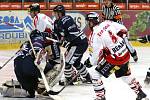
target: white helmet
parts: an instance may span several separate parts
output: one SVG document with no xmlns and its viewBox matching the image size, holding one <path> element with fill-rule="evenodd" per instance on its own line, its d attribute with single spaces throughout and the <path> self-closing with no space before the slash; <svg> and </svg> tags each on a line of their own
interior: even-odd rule
<svg viewBox="0 0 150 100">
<path fill-rule="evenodd" d="M 87 21 L 91 21 L 95 23 L 95 24 L 100 22 L 99 18 L 99 14 L 95 12 L 91 12 L 86 15 L 86 19 Z"/>
</svg>

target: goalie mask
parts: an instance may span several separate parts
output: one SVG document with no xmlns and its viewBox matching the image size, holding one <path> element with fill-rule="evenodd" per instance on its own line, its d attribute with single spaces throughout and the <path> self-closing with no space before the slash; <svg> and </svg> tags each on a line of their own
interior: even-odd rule
<svg viewBox="0 0 150 100">
<path fill-rule="evenodd" d="M 99 19 L 99 14 L 95 12 L 91 12 L 87 14 L 85 19 L 89 22 L 89 27 L 92 28 L 96 25 L 99 24 L 100 20 Z M 92 23 L 91 24 L 91 22 L 92 22 Z"/>
</svg>

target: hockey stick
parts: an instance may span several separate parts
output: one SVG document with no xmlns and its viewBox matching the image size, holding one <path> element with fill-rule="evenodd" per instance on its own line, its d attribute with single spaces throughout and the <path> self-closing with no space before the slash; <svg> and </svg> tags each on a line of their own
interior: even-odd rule
<svg viewBox="0 0 150 100">
<path fill-rule="evenodd" d="M 1 66 L 0 65 L 0 69 L 1 69 L 14 58 L 19 51 L 19 50 L 14 54 L 16 55 L 14 55 L 10 58 Z"/>
<path fill-rule="evenodd" d="M 71 79 L 73 80 L 71 80 L 64 85 L 59 91 L 54 91 L 52 90 L 48 91 L 48 94 L 53 95 L 57 95 L 62 91 L 68 86 L 69 86 L 69 84 L 73 82 L 80 74 L 79 70 L 78 73 Z"/>
</svg>

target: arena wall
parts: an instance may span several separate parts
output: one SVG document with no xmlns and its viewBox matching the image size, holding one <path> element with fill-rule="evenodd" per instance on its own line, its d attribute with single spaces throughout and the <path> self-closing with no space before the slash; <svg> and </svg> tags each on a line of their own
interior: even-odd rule
<svg viewBox="0 0 150 100">
<path fill-rule="evenodd" d="M 32 18 L 28 15 L 28 11 L 26 10 L 15 10 L 11 11 L 7 10 L 8 11 L 0 11 L 0 49 L 15 49 L 20 47 L 21 43 L 27 40 L 27 34 L 23 32 L 23 30 L 18 29 L 13 26 L 14 25 L 19 27 L 24 28 L 23 21 L 24 21 L 27 28 L 31 30 L 33 29 L 32 24 Z M 146 34 L 150 34 L 150 11 L 146 10 L 147 11 L 137 10 L 124 10 L 122 11 L 123 21 L 124 25 L 128 28 L 130 40 L 134 40 L 140 36 L 142 36 Z M 88 29 L 86 23 L 84 15 L 85 16 L 91 10 L 69 10 L 67 14 L 72 16 L 79 27 L 79 28 L 85 32 L 87 36 L 90 34 L 90 30 Z M 52 15 L 52 11 L 50 10 L 42 10 L 42 13 L 44 13 L 49 16 L 54 20 L 55 19 Z M 135 41 L 132 42 L 134 46 L 149 46 L 149 44 L 145 44 L 145 45 L 139 43 Z M 100 14 L 102 12 L 99 10 L 94 10 Z M 8 23 L 12 25 L 10 25 L 6 24 Z"/>
</svg>

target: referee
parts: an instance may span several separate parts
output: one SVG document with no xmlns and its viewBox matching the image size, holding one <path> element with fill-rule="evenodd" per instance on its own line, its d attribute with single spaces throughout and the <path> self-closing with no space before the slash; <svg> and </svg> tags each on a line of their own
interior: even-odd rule
<svg viewBox="0 0 150 100">
<path fill-rule="evenodd" d="M 121 24 L 124 24 L 122 22 L 122 18 L 120 10 L 121 9 L 110 0 L 103 0 L 104 4 L 102 7 L 102 18 L 105 20 L 111 20 L 115 22 L 117 22 Z"/>
<path fill-rule="evenodd" d="M 122 20 L 121 11 L 120 13 L 120 8 L 116 5 L 110 0 L 103 0 L 104 5 L 102 7 L 102 16 L 103 20 L 109 20 L 120 23 L 121 24 L 123 24 Z M 136 50 L 134 49 L 128 40 L 128 37 L 125 37 L 123 38 L 129 51 L 131 56 L 132 56 L 134 61 L 137 62 L 138 58 Z"/>
</svg>

